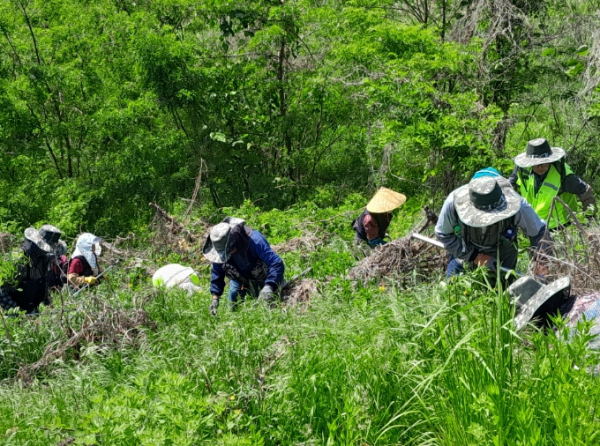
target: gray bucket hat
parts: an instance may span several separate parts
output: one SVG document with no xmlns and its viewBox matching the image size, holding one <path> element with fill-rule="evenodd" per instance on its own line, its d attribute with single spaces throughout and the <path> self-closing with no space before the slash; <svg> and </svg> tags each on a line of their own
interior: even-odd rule
<svg viewBox="0 0 600 446">
<path fill-rule="evenodd" d="M 245 225 L 245 220 L 233 217 L 226 217 L 223 221 L 212 228 L 206 241 L 203 248 L 203 254 L 211 263 L 226 263 L 230 256 L 230 251 L 234 242 L 233 238 L 231 236 L 231 232 L 234 227 L 240 225 Z"/>
<path fill-rule="evenodd" d="M 566 276 L 558 279 L 548 285 L 544 285 L 534 279 L 530 276 L 524 276 L 513 283 L 508 290 L 516 305 L 516 316 L 514 320 L 517 332 L 525 327 L 530 320 L 550 314 L 556 314 L 560 305 L 570 296 L 570 277 Z"/>
<path fill-rule="evenodd" d="M 516 156 L 514 160 L 515 164 L 519 167 L 525 168 L 547 163 L 552 163 L 564 157 L 566 153 L 562 148 L 556 147 L 551 147 L 545 138 L 538 138 L 528 142 L 525 152 Z"/>
<path fill-rule="evenodd" d="M 49 253 L 53 253 L 57 248 L 60 238 L 62 234 L 60 230 L 54 226 L 50 225 L 44 225 L 38 230 L 32 227 L 28 228 L 24 231 L 25 238 L 29 240 L 45 252 Z"/>
<path fill-rule="evenodd" d="M 455 192 L 454 203 L 456 211 L 459 217 L 466 225 L 477 228 L 482 227 L 486 227 L 500 221 L 515 215 L 520 209 L 521 205 L 521 197 L 518 193 L 514 191 L 509 181 L 502 177 L 496 177 L 485 176 L 472 179 L 469 184 L 460 188 Z"/>
</svg>

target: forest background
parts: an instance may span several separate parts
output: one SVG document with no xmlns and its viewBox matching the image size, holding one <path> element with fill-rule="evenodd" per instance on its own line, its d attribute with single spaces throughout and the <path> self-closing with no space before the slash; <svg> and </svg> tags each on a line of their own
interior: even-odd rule
<svg viewBox="0 0 600 446">
<path fill-rule="evenodd" d="M 565 147 L 572 169 L 594 185 L 600 166 L 600 100 L 598 92 L 600 55 L 598 1 L 564 0 L 398 0 L 192 1 L 184 0 L 2 0 L 0 8 L 0 229 L 14 233 L 34 224 L 51 222 L 72 237 L 82 229 L 109 236 L 146 227 L 154 210 L 147 206 L 150 200 L 174 212 L 186 207 L 198 180 L 200 187 L 196 200 L 208 213 L 249 200 L 267 211 L 310 200 L 319 206 L 336 206 L 354 191 L 368 196 L 378 186 L 387 186 L 414 197 L 414 207 L 434 197 L 439 200 L 479 169 L 492 164 L 508 176 L 512 168 L 511 157 L 524 150 L 527 140 L 545 136 L 553 146 Z"/>
<path fill-rule="evenodd" d="M 560 331 L 513 331 L 514 310 L 501 290 L 492 289 L 481 270 L 446 282 L 440 267 L 363 282 L 349 279 L 349 271 L 357 265 L 349 222 L 378 186 L 388 186 L 410 197 L 389 229 L 393 237 L 405 235 L 423 204 L 439 205 L 450 190 L 467 181 L 477 169 L 492 165 L 509 175 L 513 156 L 524 150 L 527 140 L 541 136 L 566 149 L 573 170 L 600 191 L 600 96 L 600 1 L 562 0 L 355 0 L 232 1 L 222 0 L 0 0 L 0 231 L 20 235 L 12 239 L 15 249 L 26 226 L 50 223 L 60 227 L 72 251 L 74 237 L 82 230 L 105 236 L 122 259 L 100 284 L 75 296 L 67 290 L 53 294 L 54 304 L 35 317 L 7 315 L 0 326 L 0 443 L 10 445 L 344 445 L 348 446 L 419 445 L 595 445 L 600 434 L 599 352 L 588 349 L 591 323 Z M 209 266 L 197 249 L 209 225 L 228 214 L 245 218 L 250 226 L 261 230 L 284 258 L 287 279 L 309 268 L 305 301 L 268 308 L 251 300 L 232 313 L 223 301 L 217 318 L 209 315 Z M 166 262 L 190 265 L 199 271 L 203 295 L 152 287 L 150 275 Z M 593 238 L 567 237 L 569 248 L 585 259 L 596 255 Z M 185 229 L 174 235 L 172 221 L 156 218 L 150 200 L 167 210 Z M 106 248 L 100 260 L 104 267 L 116 260 L 116 253 Z M 523 252 L 518 267 L 525 272 L 529 257 Z"/>
</svg>

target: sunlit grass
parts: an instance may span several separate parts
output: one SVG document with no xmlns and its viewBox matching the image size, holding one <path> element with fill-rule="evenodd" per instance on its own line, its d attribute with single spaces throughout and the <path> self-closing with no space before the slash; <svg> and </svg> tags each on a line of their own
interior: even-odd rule
<svg viewBox="0 0 600 446">
<path fill-rule="evenodd" d="M 91 343 L 52 364 L 30 382 L 15 379 L 20 366 L 36 362 L 49 344 L 65 338 L 68 323 L 75 327 L 78 313 L 68 313 L 61 327 L 54 312 L 34 319 L 7 319 L 11 341 L 3 330 L 1 338 L 0 435 L 3 444 L 49 445 L 73 439 L 74 444 L 139 445 L 163 444 L 184 445 L 212 444 L 233 445 L 497 445 L 596 444 L 599 425 L 596 411 L 600 404 L 600 388 L 592 371 L 599 358 L 584 348 L 589 339 L 584 331 L 566 343 L 560 335 L 530 332 L 520 337 L 511 330 L 512 309 L 502 293 L 489 289 L 479 271 L 449 282 L 447 286 L 440 285 L 441 277 L 430 277 L 430 283 L 403 290 L 393 281 L 364 287 L 342 278 L 351 263 L 348 243 L 334 237 L 314 254 L 288 253 L 286 259 L 292 272 L 316 263 L 315 277 L 329 276 L 307 307 L 269 309 L 251 300 L 232 314 L 223 305 L 217 318 L 208 316 L 208 296 L 152 290 L 148 281 L 131 290 L 128 270 L 116 271 L 111 280 L 80 298 L 95 298 L 116 308 L 132 308 L 132 302 L 149 295 L 145 308 L 157 327 L 145 330 L 146 337 L 135 347 Z"/>
</svg>

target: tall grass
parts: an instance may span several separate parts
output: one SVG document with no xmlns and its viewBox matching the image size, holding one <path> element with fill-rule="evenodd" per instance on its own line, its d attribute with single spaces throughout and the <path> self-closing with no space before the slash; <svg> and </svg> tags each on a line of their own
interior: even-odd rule
<svg viewBox="0 0 600 446">
<path fill-rule="evenodd" d="M 285 258 L 291 272 L 319 262 L 315 275 L 321 277 L 324 270 L 330 276 L 307 307 L 268 309 L 249 300 L 234 314 L 222 307 L 217 319 L 208 316 L 208 296 L 162 291 L 153 294 L 146 308 L 157 327 L 146 330 L 146 339 L 136 347 L 88 344 L 77 353 L 55 363 L 28 385 L 14 379 L 19 365 L 36 361 L 48 345 L 68 336 L 50 315 L 28 320 L 7 319 L 13 344 L 3 330 L 1 337 L 0 442 L 9 445 L 47 445 L 73 440 L 73 444 L 122 445 L 479 445 L 537 445 L 598 444 L 600 391 L 594 369 L 600 358 L 585 348 L 589 338 L 583 325 L 573 337 L 563 331 L 542 333 L 532 330 L 519 337 L 511 329 L 512 310 L 502 290 L 492 290 L 477 271 L 443 286 L 433 277 L 429 283 L 404 290 L 392 281 L 363 287 L 341 277 L 350 264 L 348 243 L 333 236 L 320 250 L 305 257 L 293 252 Z M 89 294 L 117 308 L 129 308 L 133 300 L 151 293 L 149 282 L 131 291 L 127 271 L 123 271 Z"/>
</svg>

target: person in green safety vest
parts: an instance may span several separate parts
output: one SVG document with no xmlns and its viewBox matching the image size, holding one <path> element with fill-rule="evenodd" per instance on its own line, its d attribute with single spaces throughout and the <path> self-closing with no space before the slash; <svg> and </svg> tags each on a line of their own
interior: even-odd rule
<svg viewBox="0 0 600 446">
<path fill-rule="evenodd" d="M 573 173 L 571 169 L 564 161 L 565 152 L 562 148 L 551 147 L 545 138 L 538 138 L 528 142 L 525 152 L 515 157 L 515 168 L 509 179 L 514 188 L 530 203 L 540 218 L 545 220 L 549 230 L 554 230 L 569 223 L 569 212 L 559 201 L 555 202 L 552 217 L 550 213 L 554 197 L 557 196 L 563 200 L 572 211 L 576 212 L 580 209 L 586 210 L 594 204 L 594 214 L 596 202 L 592 188 L 579 177 Z M 581 209 L 577 200 L 581 201 Z"/>
</svg>

